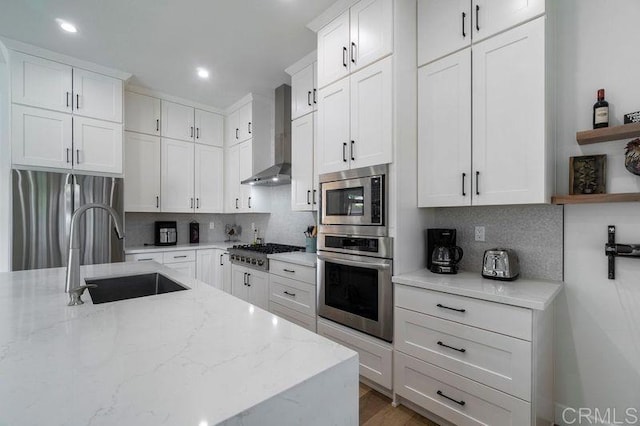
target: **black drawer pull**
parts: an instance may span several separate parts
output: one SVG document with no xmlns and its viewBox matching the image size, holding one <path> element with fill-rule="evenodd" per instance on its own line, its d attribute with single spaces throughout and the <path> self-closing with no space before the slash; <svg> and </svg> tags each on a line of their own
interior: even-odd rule
<svg viewBox="0 0 640 426">
<path fill-rule="evenodd" d="M 440 346 L 457 351 L 463 353 L 467 352 L 466 351 L 466 349 L 462 348 L 456 348 L 443 343 L 444 342 L 439 341 L 436 343 Z"/>
<path fill-rule="evenodd" d="M 466 309 L 461 309 L 448 307 L 443 305 L 439 303 L 436 306 L 439 308 L 446 309 L 458 312 L 465 313 L 466 311 Z"/>
<path fill-rule="evenodd" d="M 285 290 L 284 293 L 285 294 L 292 297 L 295 297 L 296 295 L 295 293 L 291 293 Z"/>
<path fill-rule="evenodd" d="M 138 259 L 138 261 L 152 261 L 155 259 L 151 258 L 142 258 Z"/>
<path fill-rule="evenodd" d="M 183 258 L 187 258 L 187 255 L 182 255 L 178 256 L 174 256 L 174 259 Z"/>
<path fill-rule="evenodd" d="M 293 273 L 295 273 L 295 270 L 285 269 L 283 269 L 284 272 Z"/>
<path fill-rule="evenodd" d="M 438 390 L 437 393 L 438 395 L 451 401 L 462 406 L 463 406 L 466 404 L 464 400 L 459 400 L 461 401 L 452 398 L 444 394 L 442 391 Z"/>
</svg>

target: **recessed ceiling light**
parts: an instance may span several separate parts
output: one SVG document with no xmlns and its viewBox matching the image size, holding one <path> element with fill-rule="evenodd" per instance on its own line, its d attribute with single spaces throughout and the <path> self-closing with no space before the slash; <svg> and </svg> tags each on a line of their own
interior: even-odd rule
<svg viewBox="0 0 640 426">
<path fill-rule="evenodd" d="M 75 33 L 77 32 L 77 28 L 71 23 L 67 21 L 60 19 L 56 19 L 57 22 L 62 30 L 63 30 L 70 33 Z"/>
<path fill-rule="evenodd" d="M 207 69 L 200 67 L 198 67 L 197 70 L 197 74 L 200 78 L 205 79 L 209 78 L 209 72 Z"/>
<path fill-rule="evenodd" d="M 276 182 L 280 179 L 278 177 L 274 177 L 273 176 L 272 181 Z"/>
</svg>

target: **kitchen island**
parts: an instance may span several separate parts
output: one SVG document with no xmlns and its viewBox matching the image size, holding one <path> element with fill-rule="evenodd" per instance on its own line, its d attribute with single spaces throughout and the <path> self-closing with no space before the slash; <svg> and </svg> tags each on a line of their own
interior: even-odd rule
<svg viewBox="0 0 640 426">
<path fill-rule="evenodd" d="M 83 279 L 159 272 L 191 289 L 183 291 L 94 305 L 88 293 L 83 296 L 86 304 L 67 308 L 68 295 L 64 293 L 65 268 L 0 273 L 0 425 L 181 425 L 208 426 L 216 424 L 271 425 L 354 425 L 358 423 L 358 359 L 356 353 L 225 293 L 154 262 L 84 266 L 80 269 Z"/>
</svg>

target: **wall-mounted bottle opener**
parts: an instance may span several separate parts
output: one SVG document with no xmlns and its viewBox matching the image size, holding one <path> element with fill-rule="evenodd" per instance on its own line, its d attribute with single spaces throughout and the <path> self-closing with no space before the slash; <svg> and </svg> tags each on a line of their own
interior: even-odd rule
<svg viewBox="0 0 640 426">
<path fill-rule="evenodd" d="M 608 241 L 605 247 L 605 253 L 608 258 L 608 279 L 615 280 L 615 257 L 629 257 L 640 258 L 640 244 L 615 244 L 615 226 L 609 224 L 608 229 Z"/>
</svg>

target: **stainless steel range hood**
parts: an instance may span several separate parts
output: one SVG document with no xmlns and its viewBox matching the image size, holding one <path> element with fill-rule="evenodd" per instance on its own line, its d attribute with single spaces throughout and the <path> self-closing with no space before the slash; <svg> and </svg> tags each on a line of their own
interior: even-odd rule
<svg viewBox="0 0 640 426">
<path fill-rule="evenodd" d="M 275 89 L 275 121 L 274 126 L 275 134 L 271 149 L 273 149 L 272 157 L 274 160 L 273 165 L 240 182 L 244 184 L 266 186 L 286 185 L 291 183 L 291 86 L 284 84 Z"/>
</svg>

